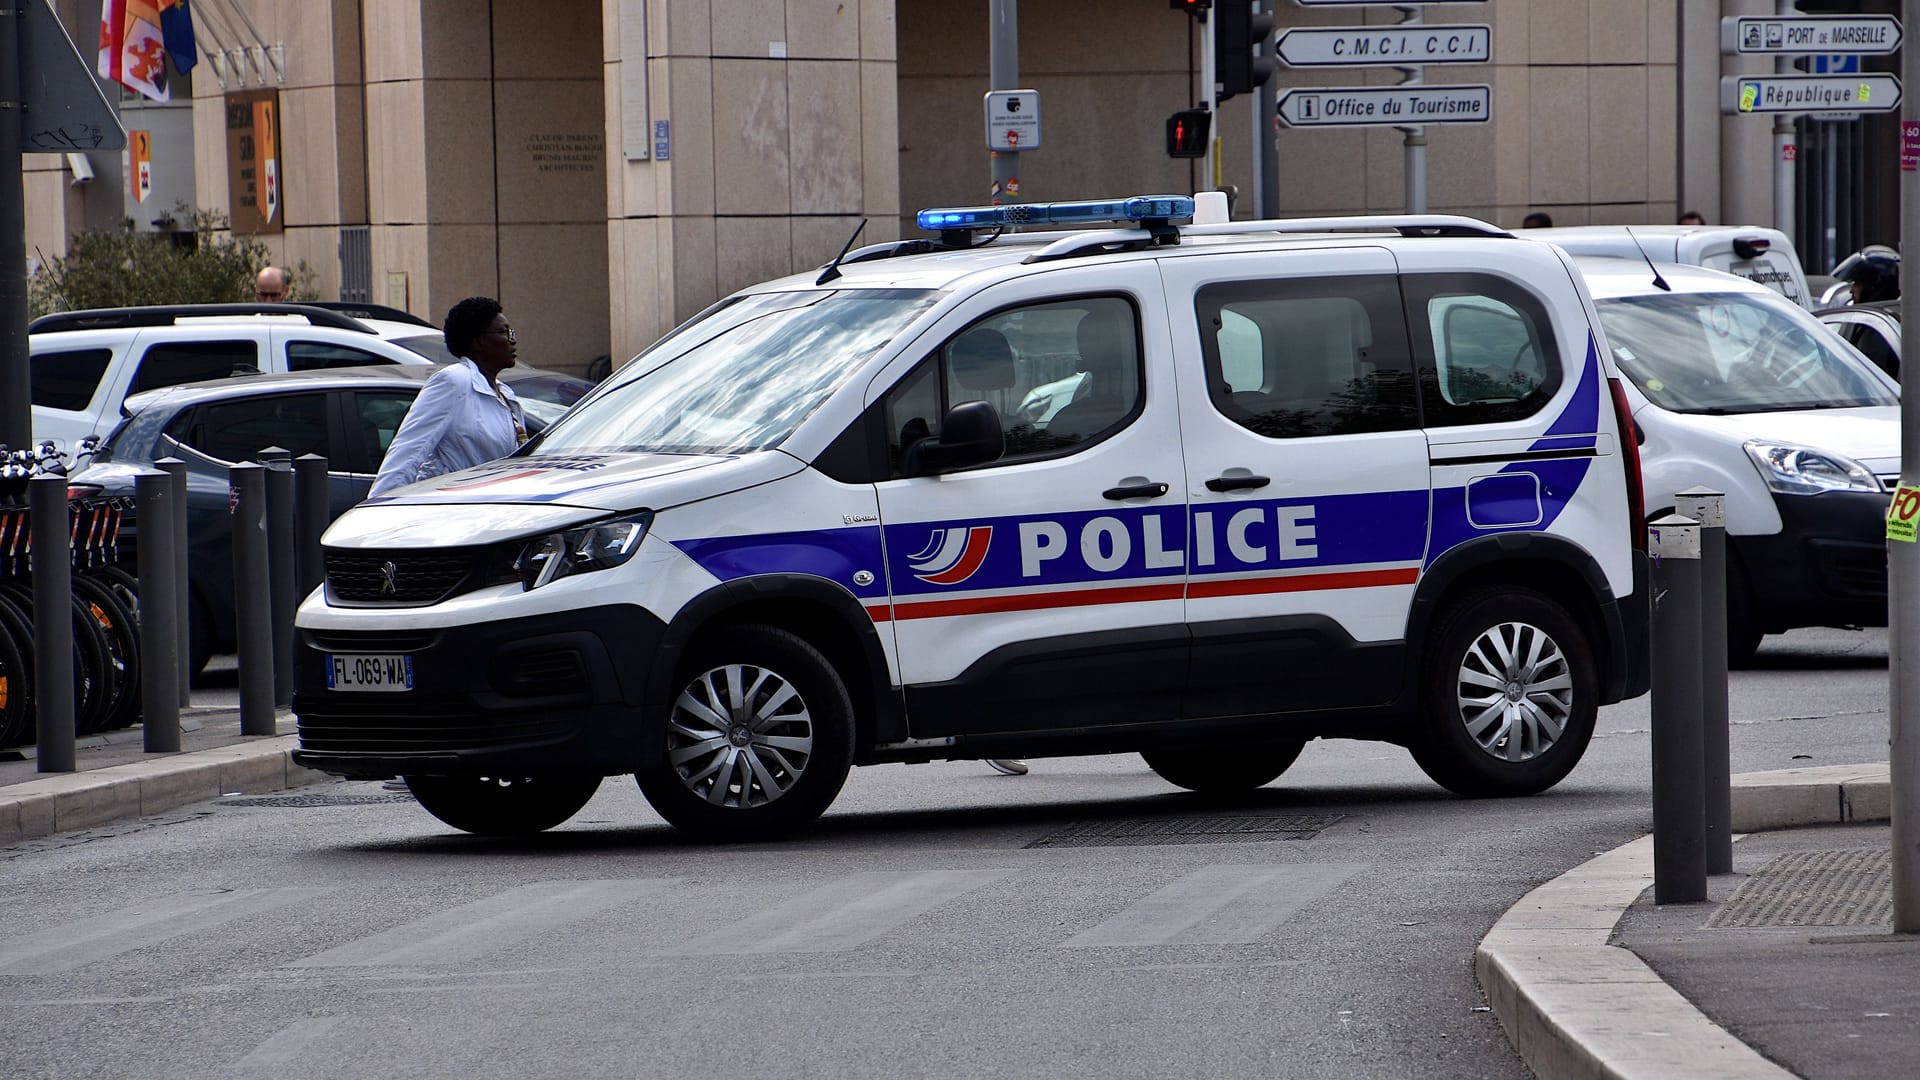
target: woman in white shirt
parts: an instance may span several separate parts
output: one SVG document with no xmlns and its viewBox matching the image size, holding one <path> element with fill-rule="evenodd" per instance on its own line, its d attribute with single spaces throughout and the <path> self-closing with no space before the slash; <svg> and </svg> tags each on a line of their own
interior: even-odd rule
<svg viewBox="0 0 1920 1080">
<path fill-rule="evenodd" d="M 415 400 L 390 444 L 368 497 L 378 497 L 395 488 L 504 457 L 527 440 L 525 414 L 512 390 L 497 380 L 500 373 L 517 362 L 517 339 L 496 299 L 471 296 L 452 307 L 443 326 L 449 351 L 464 359 L 435 373 Z"/>
</svg>

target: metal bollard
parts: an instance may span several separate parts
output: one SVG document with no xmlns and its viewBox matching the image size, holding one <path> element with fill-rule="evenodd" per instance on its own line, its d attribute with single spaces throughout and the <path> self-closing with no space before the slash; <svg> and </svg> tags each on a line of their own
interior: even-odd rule
<svg viewBox="0 0 1920 1080">
<path fill-rule="evenodd" d="M 143 745 L 146 752 L 179 752 L 181 737 L 178 653 L 182 650 L 182 639 L 172 618 L 175 590 L 186 585 L 176 575 L 173 477 L 164 472 L 142 472 L 135 480 L 138 528 L 137 561 L 140 603 L 152 616 L 142 621 L 140 636 Z"/>
<path fill-rule="evenodd" d="M 186 461 L 170 456 L 156 460 L 153 465 L 170 476 L 174 527 L 175 584 L 174 597 L 178 668 L 178 697 L 181 707 L 191 706 L 191 683 L 195 673 L 192 669 L 191 630 L 191 588 L 187 507 L 188 484 Z"/>
<path fill-rule="evenodd" d="M 1702 684 L 1703 786 L 1705 801 L 1705 863 L 1709 875 L 1733 872 L 1733 841 L 1731 827 L 1730 751 L 1727 660 L 1727 612 L 1728 560 L 1726 551 L 1725 494 L 1697 486 L 1677 494 L 1676 513 L 1697 520 L 1701 527 Z"/>
<path fill-rule="evenodd" d="M 38 476 L 29 480 L 29 518 L 33 603 L 35 687 L 37 727 L 37 767 L 39 772 L 73 772 L 76 768 L 76 708 L 71 571 L 71 527 L 66 477 Z"/>
<path fill-rule="evenodd" d="M 292 697 L 292 631 L 296 606 L 294 557 L 295 553 L 293 472 L 291 453 L 276 446 L 261 450 L 257 460 L 267 468 L 266 481 L 269 594 L 271 599 L 274 696 L 276 706 L 289 705 Z"/>
<path fill-rule="evenodd" d="M 329 489 L 328 460 L 317 454 L 306 454 L 294 459 L 296 555 L 296 597 L 303 600 L 324 579 L 324 565 L 320 537 L 329 523 Z"/>
<path fill-rule="evenodd" d="M 1707 900 L 1707 874 L 1704 856 L 1705 812 L 1702 756 L 1700 642 L 1701 625 L 1700 528 L 1694 520 L 1671 514 L 1649 524 L 1649 552 L 1654 561 L 1653 590 L 1655 599 L 1651 660 L 1652 796 L 1656 904 L 1698 902 Z"/>
<path fill-rule="evenodd" d="M 248 735 L 277 735 L 274 701 L 271 599 L 268 580 L 265 468 L 256 464 L 242 463 L 230 466 L 233 547 L 240 692 L 241 733 Z"/>
</svg>

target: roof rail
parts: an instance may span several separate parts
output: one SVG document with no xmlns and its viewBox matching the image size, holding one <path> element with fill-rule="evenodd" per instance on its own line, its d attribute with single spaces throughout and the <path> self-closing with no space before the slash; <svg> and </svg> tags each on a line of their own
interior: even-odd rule
<svg viewBox="0 0 1920 1080">
<path fill-rule="evenodd" d="M 304 300 L 296 302 L 303 306 L 316 307 L 341 313 L 357 319 L 372 319 L 403 323 L 436 329 L 441 328 L 426 319 L 404 310 L 384 305 L 354 301 L 333 301 Z"/>
<path fill-rule="evenodd" d="M 1266 232 L 1303 233 L 1344 231 L 1396 232 L 1405 237 L 1438 237 L 1479 236 L 1512 238 L 1513 234 L 1487 222 L 1464 215 L 1361 215 L 1333 217 L 1236 221 L 1214 224 L 1181 226 L 1182 235 L 1212 235 Z"/>
<path fill-rule="evenodd" d="M 85 330 L 174 325 L 179 319 L 215 316 L 275 315 L 304 316 L 310 324 L 376 335 L 372 328 L 345 314 L 318 306 L 293 303 L 242 302 L 237 303 L 169 305 L 84 310 L 52 313 L 33 320 L 27 328 L 30 334 Z"/>
<path fill-rule="evenodd" d="M 1135 250 L 1162 244 L 1178 243 L 1179 230 L 1170 229 L 1122 229 L 1092 230 L 1065 235 L 1023 259 L 1021 264 L 1032 264 L 1075 257 L 1080 255 L 1113 249 Z"/>
</svg>

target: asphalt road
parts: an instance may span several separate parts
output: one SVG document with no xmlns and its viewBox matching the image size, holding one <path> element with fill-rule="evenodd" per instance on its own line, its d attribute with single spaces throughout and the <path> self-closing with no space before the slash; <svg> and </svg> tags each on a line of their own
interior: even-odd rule
<svg viewBox="0 0 1920 1080">
<path fill-rule="evenodd" d="M 1530 800 L 1464 801 L 1441 792 L 1396 747 L 1315 742 L 1283 779 L 1252 797 L 1222 804 L 1174 791 L 1132 756 L 1038 761 L 1029 777 L 1003 777 L 974 762 L 859 769 L 816 833 L 788 844 L 704 848 L 679 839 L 617 778 L 565 828 L 525 842 L 486 841 L 449 832 L 409 801 L 367 783 L 326 784 L 271 798 L 235 798 L 133 823 L 0 850 L 0 1001 L 11 1020 L 5 1076 L 24 1077 L 1037 1076 L 1526 1077 L 1472 978 L 1471 951 L 1491 923 L 1527 889 L 1648 829 L 1648 708 L 1645 699 L 1606 709 L 1586 761 L 1556 790 Z M 1805 631 L 1768 641 L 1758 669 L 1733 678 L 1734 771 L 1885 760 L 1887 732 L 1884 632 Z"/>
</svg>

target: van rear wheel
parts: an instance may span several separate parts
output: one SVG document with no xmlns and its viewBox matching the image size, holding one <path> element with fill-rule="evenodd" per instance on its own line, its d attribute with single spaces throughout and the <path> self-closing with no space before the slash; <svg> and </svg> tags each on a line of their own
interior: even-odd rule
<svg viewBox="0 0 1920 1080">
<path fill-rule="evenodd" d="M 1562 607 L 1541 593 L 1517 587 L 1494 587 L 1468 595 L 1442 613 L 1425 654 L 1421 683 L 1420 726 L 1410 744 L 1416 761 L 1433 780 L 1457 794 L 1472 797 L 1519 796 L 1546 790 L 1564 778 L 1580 760 L 1594 730 L 1599 686 L 1598 669 L 1584 631 Z"/>
<path fill-rule="evenodd" d="M 659 738 L 664 742 L 657 763 L 634 774 L 641 791 L 659 814 L 677 828 L 709 840 L 758 840 L 790 834 L 816 820 L 838 795 L 852 765 L 854 712 L 842 678 L 822 654 L 798 636 L 776 627 L 750 624 L 722 629 L 692 649 L 677 678 L 677 691 Z"/>
<path fill-rule="evenodd" d="M 562 824 L 585 806 L 600 786 L 601 777 L 586 775 L 556 775 L 528 777 L 406 776 L 404 781 L 421 806 L 442 822 L 457 829 L 482 836 L 510 836 L 535 834 Z"/>
<path fill-rule="evenodd" d="M 1142 758 L 1153 771 L 1171 784 L 1203 794 L 1234 794 L 1258 789 L 1280 776 L 1292 765 L 1304 748 L 1304 739 L 1253 745 L 1225 744 L 1216 747 L 1142 752 Z"/>
</svg>

